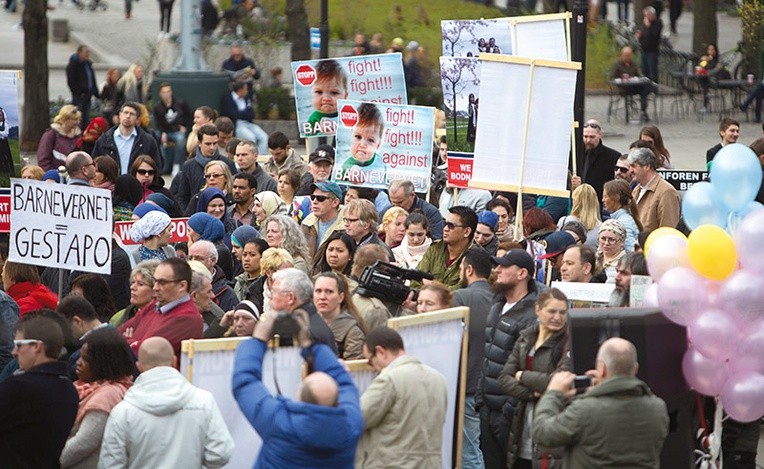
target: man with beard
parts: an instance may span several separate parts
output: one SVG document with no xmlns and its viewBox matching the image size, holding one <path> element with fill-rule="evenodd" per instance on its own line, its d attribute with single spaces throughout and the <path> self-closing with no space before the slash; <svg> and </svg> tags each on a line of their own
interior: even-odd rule
<svg viewBox="0 0 764 469">
<path fill-rule="evenodd" d="M 252 207 L 257 189 L 257 178 L 252 174 L 245 172 L 241 172 L 234 175 L 232 195 L 234 203 L 235 204 L 228 208 L 228 216 L 237 222 L 237 226 L 250 225 L 255 216 Z"/>
<path fill-rule="evenodd" d="M 462 467 L 484 467 L 482 452 L 480 448 L 480 417 L 475 407 L 475 397 L 478 387 L 483 359 L 483 348 L 486 322 L 493 296 L 488 280 L 492 270 L 491 255 L 483 249 L 476 247 L 468 250 L 463 257 L 460 268 L 461 288 L 454 293 L 452 303 L 453 307 L 464 306 L 469 307 L 469 341 L 467 367 L 466 396 L 464 413 Z"/>
<path fill-rule="evenodd" d="M 608 305 L 616 307 L 628 307 L 630 302 L 630 287 L 632 275 L 648 275 L 646 263 L 643 253 L 631 252 L 623 256 L 618 262 L 616 267 L 615 288 L 611 295 Z"/>
<path fill-rule="evenodd" d="M 492 305 L 487 318 L 485 333 L 485 352 L 480 381 L 475 400 L 480 413 L 480 440 L 486 467 L 505 467 L 510 423 L 513 417 L 514 406 L 510 398 L 502 392 L 498 382 L 498 378 L 521 331 L 536 321 L 534 304 L 537 296 L 537 290 L 534 278 L 534 262 L 530 255 L 522 249 L 511 249 L 503 257 L 492 257 L 496 274 L 494 290 L 497 294 L 497 301 Z"/>
<path fill-rule="evenodd" d="M 584 183 L 591 185 L 597 193 L 598 201 L 602 199 L 603 187 L 605 183 L 613 178 L 613 170 L 620 156 L 620 152 L 605 146 L 602 142 L 602 128 L 598 121 L 589 119 L 583 127 L 584 155 L 577 159 L 576 175 L 571 177 L 571 189 L 574 189 Z"/>
</svg>

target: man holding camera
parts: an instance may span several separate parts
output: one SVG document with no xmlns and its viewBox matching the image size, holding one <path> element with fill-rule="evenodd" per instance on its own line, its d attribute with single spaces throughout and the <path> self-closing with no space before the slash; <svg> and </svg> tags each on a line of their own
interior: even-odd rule
<svg viewBox="0 0 764 469">
<path fill-rule="evenodd" d="M 668 431 L 668 416 L 665 403 L 651 392 L 648 386 L 636 377 L 638 366 L 636 349 L 633 344 L 623 338 L 611 338 L 604 342 L 598 352 L 595 369 L 587 372 L 593 386 L 566 407 L 566 400 L 577 393 L 573 385 L 576 376 L 569 372 L 561 372 L 553 375 L 543 396 L 537 404 L 533 427 L 533 444 L 550 447 L 566 445 L 564 467 L 658 467 L 660 463 L 660 453 Z"/>
<path fill-rule="evenodd" d="M 273 397 L 262 381 L 263 361 L 268 342 L 272 338 L 276 315 L 265 315 L 258 322 L 253 333 L 254 339 L 242 342 L 237 350 L 232 381 L 232 391 L 242 412 L 263 440 L 262 445 L 255 467 L 352 467 L 358 441 L 363 431 L 364 423 L 360 408 L 358 392 L 349 374 L 338 361 L 336 356 L 326 345 L 314 343 L 311 339 L 310 323 L 307 313 L 302 310 L 296 310 L 291 313 L 298 327 L 296 340 L 303 349 L 302 354 L 314 370 L 302 382 L 298 390 L 296 402 L 283 396 Z"/>
<path fill-rule="evenodd" d="M 449 209 L 449 213 L 445 220 L 442 240 L 434 241 L 425 253 L 417 268 L 422 271 L 432 274 L 435 280 L 440 281 L 452 290 L 460 288 L 460 268 L 462 259 L 467 250 L 477 245 L 473 240 L 478 221 L 477 214 L 470 208 L 463 206 L 454 206 Z M 420 285 L 414 283 L 416 287 Z"/>
</svg>

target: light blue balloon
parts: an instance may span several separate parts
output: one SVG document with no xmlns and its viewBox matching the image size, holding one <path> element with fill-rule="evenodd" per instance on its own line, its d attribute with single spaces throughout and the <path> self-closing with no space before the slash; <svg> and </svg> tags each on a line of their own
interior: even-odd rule
<svg viewBox="0 0 764 469">
<path fill-rule="evenodd" d="M 724 204 L 733 212 L 738 212 L 744 209 L 755 198 L 761 185 L 762 179 L 762 168 L 756 154 L 748 147 L 742 144 L 736 143 L 724 146 L 714 157 L 710 172 L 710 180 Z"/>
<path fill-rule="evenodd" d="M 687 191 L 684 196 L 682 203 L 682 213 L 685 221 L 688 226 L 693 229 L 705 224 L 710 224 L 725 228 L 727 221 L 727 216 L 728 210 L 722 201 L 718 192 L 711 183 L 703 181 L 693 184 Z"/>
<path fill-rule="evenodd" d="M 739 212 L 730 212 L 728 215 L 726 231 L 731 235 L 734 236 L 740 223 L 751 213 L 760 210 L 764 210 L 764 205 L 756 201 L 752 201 Z"/>
</svg>

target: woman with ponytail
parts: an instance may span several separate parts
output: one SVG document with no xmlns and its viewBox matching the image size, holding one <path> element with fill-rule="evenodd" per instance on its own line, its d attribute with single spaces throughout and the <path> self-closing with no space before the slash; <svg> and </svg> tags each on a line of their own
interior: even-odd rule
<svg viewBox="0 0 764 469">
<path fill-rule="evenodd" d="M 642 230 L 636 202 L 633 198 L 627 182 L 622 179 L 615 179 L 605 183 L 603 190 L 603 206 L 610 214 L 611 218 L 620 221 L 626 229 L 626 237 L 624 246 L 625 252 L 633 252 L 638 233 Z"/>
</svg>

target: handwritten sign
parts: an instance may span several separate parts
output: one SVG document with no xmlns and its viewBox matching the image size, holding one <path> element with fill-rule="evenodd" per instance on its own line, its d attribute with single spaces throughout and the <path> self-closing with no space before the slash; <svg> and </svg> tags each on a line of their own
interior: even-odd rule
<svg viewBox="0 0 764 469">
<path fill-rule="evenodd" d="M 9 260 L 20 263 L 106 274 L 111 274 L 112 221 L 113 215 L 111 194 L 108 190 L 82 186 L 44 183 L 35 180 L 11 178 L 10 247 Z"/>
<path fill-rule="evenodd" d="M 188 242 L 188 218 L 176 218 L 171 220 L 171 235 L 168 243 L 173 243 Z M 130 235 L 130 230 L 135 221 L 116 222 L 114 231 L 122 243 L 127 246 L 141 244 L 133 241 Z"/>
<path fill-rule="evenodd" d="M 468 182 L 472 176 L 472 170 L 474 155 L 470 153 L 450 152 L 448 154 L 447 177 L 449 186 L 461 188 L 468 188 Z"/>
<path fill-rule="evenodd" d="M 294 90 L 298 125 L 301 138 L 335 134 L 338 126 L 339 100 L 345 99 L 403 105 L 407 103 L 406 89 L 402 58 L 398 52 L 389 54 L 368 55 L 306 61 L 292 62 L 292 69 L 295 86 Z"/>
<path fill-rule="evenodd" d="M 434 130 L 434 107 L 408 106 L 339 100 L 341 123 L 337 129 L 337 154 L 331 180 L 343 185 L 352 185 L 382 189 L 386 188 L 391 181 L 398 179 L 406 179 L 412 181 L 416 192 L 425 192 L 429 186 L 432 155 L 432 145 Z"/>
</svg>

